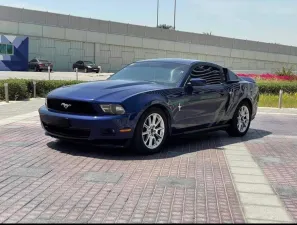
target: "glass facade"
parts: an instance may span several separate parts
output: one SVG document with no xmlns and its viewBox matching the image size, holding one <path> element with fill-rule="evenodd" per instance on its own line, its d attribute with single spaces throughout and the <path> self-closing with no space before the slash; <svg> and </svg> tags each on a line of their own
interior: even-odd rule
<svg viewBox="0 0 297 225">
<path fill-rule="evenodd" d="M 13 55 L 14 51 L 14 46 L 10 44 L 0 44 L 0 54 L 3 55 Z"/>
</svg>

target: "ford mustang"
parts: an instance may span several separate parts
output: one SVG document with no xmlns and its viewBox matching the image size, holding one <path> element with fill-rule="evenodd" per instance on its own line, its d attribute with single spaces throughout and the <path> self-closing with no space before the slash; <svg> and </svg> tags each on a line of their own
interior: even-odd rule
<svg viewBox="0 0 297 225">
<path fill-rule="evenodd" d="M 45 105 L 39 109 L 41 123 L 47 135 L 65 141 L 86 142 L 101 146 L 132 147 L 141 153 L 154 153 L 160 151 L 167 138 L 171 136 L 201 131 L 225 130 L 231 136 L 240 137 L 246 134 L 252 121 L 256 116 L 259 98 L 259 88 L 253 79 L 239 77 L 229 69 L 213 63 L 195 60 L 183 59 L 152 59 L 135 62 L 127 66 L 104 81 L 88 82 L 59 88 L 54 90 L 47 95 Z"/>
</svg>

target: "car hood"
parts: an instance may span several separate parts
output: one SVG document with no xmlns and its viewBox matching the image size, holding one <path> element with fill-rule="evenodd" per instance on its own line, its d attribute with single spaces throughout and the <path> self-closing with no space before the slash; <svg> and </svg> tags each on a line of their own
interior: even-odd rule
<svg viewBox="0 0 297 225">
<path fill-rule="evenodd" d="M 63 87 L 57 89 L 48 94 L 48 98 L 70 99 L 75 100 L 93 101 L 93 100 L 97 101 L 106 102 L 121 102 L 129 97 L 139 93 L 150 91 L 164 89 L 169 88 L 166 86 L 150 82 L 125 81 L 119 80 L 107 80 L 105 81 L 100 81 L 83 83 L 75 85 Z"/>
</svg>

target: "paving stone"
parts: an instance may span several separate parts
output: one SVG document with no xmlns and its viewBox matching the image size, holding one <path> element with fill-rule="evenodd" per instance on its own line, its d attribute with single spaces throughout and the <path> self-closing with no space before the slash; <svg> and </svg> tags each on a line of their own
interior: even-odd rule
<svg viewBox="0 0 297 225">
<path fill-rule="evenodd" d="M 292 197 L 297 197 L 297 188 L 294 187 L 289 185 L 275 186 L 275 185 L 273 186 L 277 193 L 278 194 L 281 196 Z"/>
<path fill-rule="evenodd" d="M 264 176 L 250 175 L 237 174 L 233 174 L 233 178 L 235 182 L 245 183 L 260 184 L 265 184 L 269 185 L 268 181 Z"/>
<path fill-rule="evenodd" d="M 17 168 L 8 173 L 8 175 L 12 176 L 29 177 L 33 177 L 40 178 L 47 174 L 51 171 L 51 169 L 41 168 Z"/>
<path fill-rule="evenodd" d="M 246 168 L 234 167 L 230 167 L 231 173 L 234 174 L 238 174 L 253 175 L 257 175 L 262 176 L 264 175 L 261 169 L 259 168 Z"/>
<path fill-rule="evenodd" d="M 226 159 L 227 157 L 228 161 L 250 161 L 254 162 L 254 160 L 251 156 L 243 155 L 230 155 L 226 154 Z"/>
<path fill-rule="evenodd" d="M 264 165 L 263 164 L 265 165 L 266 164 L 282 164 L 284 163 L 281 158 L 277 157 L 268 156 L 265 156 L 261 157 L 257 157 L 253 158 L 258 162 L 258 164 Z"/>
<path fill-rule="evenodd" d="M 255 193 L 266 194 L 275 194 L 270 186 L 271 185 L 259 184 L 241 183 L 237 183 L 236 185 L 239 192 Z"/>
<path fill-rule="evenodd" d="M 242 204 L 247 205 L 245 204 L 252 205 L 260 205 L 273 206 L 282 207 L 282 204 L 278 197 L 275 195 L 264 194 L 246 193 L 239 192 L 240 199 L 242 203 Z"/>
<path fill-rule="evenodd" d="M 116 173 L 98 172 L 86 172 L 82 177 L 83 180 L 94 182 L 115 183 L 117 183 L 119 181 L 123 174 L 121 173 Z"/>
<path fill-rule="evenodd" d="M 196 180 L 193 178 L 186 178 L 168 177 L 159 177 L 157 184 L 159 186 L 173 187 L 180 188 L 195 188 L 196 184 Z"/>
<path fill-rule="evenodd" d="M 3 146 L 8 147 L 27 147 L 36 143 L 37 142 L 23 142 L 11 141 L 7 141 L 0 144 Z"/>
<path fill-rule="evenodd" d="M 250 223 L 254 223 L 259 224 L 257 223 L 263 224 L 261 223 L 265 224 L 278 223 L 282 222 L 280 223 L 293 223 L 291 222 L 278 221 L 264 220 L 251 219 L 247 219 L 247 222 Z"/>
<path fill-rule="evenodd" d="M 250 219 L 254 219 L 267 220 L 283 222 L 293 222 L 289 215 L 285 209 L 280 207 L 261 206 L 251 205 L 245 205 L 244 208 L 246 218 Z"/>
<path fill-rule="evenodd" d="M 235 167 L 250 168 L 258 168 L 258 165 L 254 162 L 250 161 L 246 162 L 236 161 L 229 161 L 229 166 L 231 167 Z"/>
<path fill-rule="evenodd" d="M 224 149 L 224 153 L 228 155 L 239 155 L 246 156 L 250 156 L 250 153 L 248 151 L 244 150 L 235 150 L 231 149 L 233 150 L 226 149 L 225 151 Z"/>
</svg>

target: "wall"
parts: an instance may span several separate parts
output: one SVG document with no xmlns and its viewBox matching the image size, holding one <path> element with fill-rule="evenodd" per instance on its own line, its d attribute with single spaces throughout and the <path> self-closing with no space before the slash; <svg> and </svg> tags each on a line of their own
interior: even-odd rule
<svg viewBox="0 0 297 225">
<path fill-rule="evenodd" d="M 142 59 L 165 57 L 171 57 L 188 58 L 211 61 L 236 70 L 257 70 L 270 71 L 279 68 L 284 65 L 288 66 L 293 65 L 297 65 L 297 47 L 251 41 L 177 31 L 112 22 L 78 17 L 37 11 L 22 9 L 0 6 L 0 32 L 8 34 L 27 35 L 30 39 L 29 54 L 30 52 L 30 59 L 36 56 L 42 57 L 46 57 L 54 62 L 56 70 L 70 70 L 73 63 L 79 59 L 83 59 L 92 60 L 101 65 L 104 71 L 109 72 L 113 72 L 134 61 Z"/>
<path fill-rule="evenodd" d="M 4 35 L 0 35 L 0 44 L 5 44 L 12 45 L 13 50 L 12 54 L 1 54 L 0 52 L 0 71 L 27 71 L 28 69 L 28 50 L 29 42 L 28 37 L 18 36 Z"/>
</svg>

